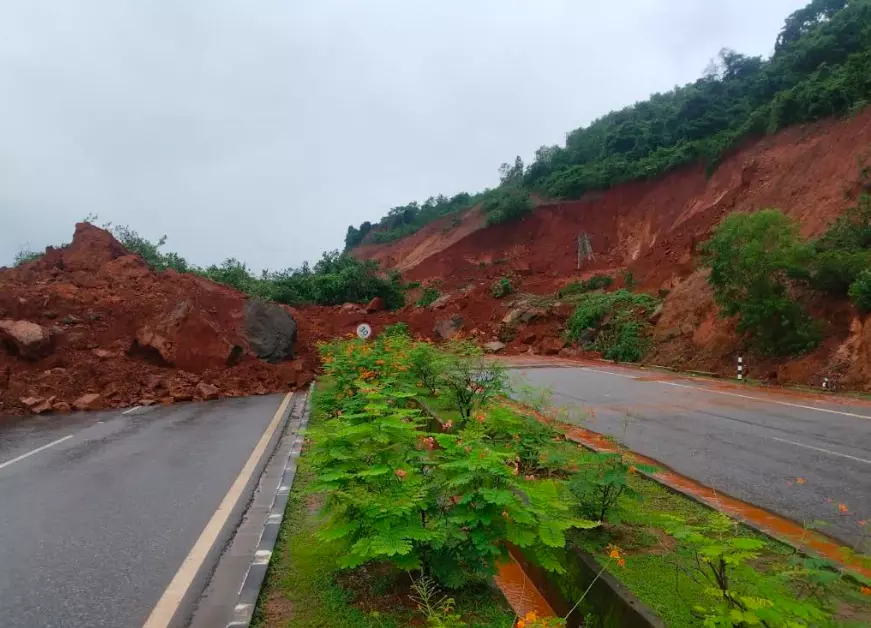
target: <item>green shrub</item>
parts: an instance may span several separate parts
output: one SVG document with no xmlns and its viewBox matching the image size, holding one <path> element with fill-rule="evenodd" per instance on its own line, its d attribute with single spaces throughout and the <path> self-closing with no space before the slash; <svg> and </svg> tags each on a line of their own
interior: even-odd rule
<svg viewBox="0 0 871 628">
<path fill-rule="evenodd" d="M 491 194 L 490 198 L 484 201 L 482 208 L 487 217 L 487 224 L 492 225 L 515 221 L 530 213 L 534 206 L 528 193 L 516 188 L 507 188 L 498 190 Z"/>
<path fill-rule="evenodd" d="M 477 399 L 464 407 L 479 409 L 502 388 L 503 378 L 478 371 L 473 347 L 457 343 L 451 355 L 440 354 L 398 337 L 380 337 L 367 344 L 355 341 L 330 343 L 321 347 L 325 370 L 332 384 L 331 394 L 319 398 L 319 412 L 326 417 L 311 430 L 310 460 L 317 477 L 311 490 L 324 494 L 325 523 L 319 534 L 320 541 L 340 546 L 340 566 L 349 568 L 369 563 L 389 563 L 402 571 L 420 571 L 447 588 L 458 588 L 472 581 L 488 581 L 495 572 L 497 562 L 507 558 L 507 542 L 516 544 L 545 569 L 564 572 L 560 559 L 566 543 L 565 533 L 568 529 L 597 527 L 597 523 L 576 516 L 567 501 L 571 498 L 564 483 L 546 478 L 531 479 L 520 473 L 518 454 L 512 449 L 520 436 L 502 421 L 503 430 L 492 429 L 484 412 L 470 418 L 470 409 L 456 426 L 438 424 L 437 431 L 429 432 L 432 422 L 411 402 L 418 389 L 413 384 L 416 373 L 405 371 L 411 355 L 429 355 L 439 362 L 447 360 L 447 367 L 433 366 L 445 378 L 464 378 L 463 389 L 473 389 Z"/>
<path fill-rule="evenodd" d="M 715 229 L 711 239 L 702 247 L 706 262 L 711 268 L 709 281 L 723 316 L 738 316 L 737 330 L 745 335 L 751 345 L 761 353 L 777 355 L 801 354 L 815 347 L 821 339 L 821 328 L 792 297 L 790 290 L 794 283 L 791 277 L 802 276 L 813 257 L 813 249 L 799 240 L 797 223 L 776 210 L 768 209 L 751 214 L 732 213 Z"/>
<path fill-rule="evenodd" d="M 411 338 L 411 332 L 409 326 L 404 322 L 399 322 L 388 326 L 387 326 L 382 330 L 381 335 L 387 337 L 393 337 L 397 336 Z"/>
<path fill-rule="evenodd" d="M 871 312 L 871 270 L 867 269 L 861 273 L 849 288 L 849 296 L 858 308 L 863 312 Z"/>
<path fill-rule="evenodd" d="M 576 302 L 576 308 L 567 322 L 566 334 L 569 339 L 579 343 L 585 331 L 589 329 L 596 330 L 595 348 L 602 353 L 605 358 L 620 361 L 639 362 L 650 348 L 649 332 L 650 326 L 648 319 L 659 303 L 658 299 L 643 293 L 636 294 L 623 289 L 608 293 L 589 293 L 581 295 Z"/>
<path fill-rule="evenodd" d="M 431 286 L 424 289 L 422 294 L 416 303 L 417 307 L 427 307 L 437 300 L 441 295 L 439 290 Z"/>
<path fill-rule="evenodd" d="M 562 288 L 558 293 L 559 298 L 563 298 L 592 291 L 605 289 L 611 286 L 613 282 L 613 277 L 606 275 L 596 275 L 588 279 L 571 283 Z"/>
<path fill-rule="evenodd" d="M 510 279 L 506 277 L 502 277 L 491 285 L 490 293 L 493 297 L 499 299 L 509 295 L 514 292 L 514 287 Z"/>
<path fill-rule="evenodd" d="M 42 257 L 44 253 L 37 252 L 33 251 L 29 251 L 21 250 L 15 256 L 13 262 L 13 267 L 18 267 L 28 262 L 36 260 Z"/>
<path fill-rule="evenodd" d="M 810 285 L 815 289 L 840 296 L 846 296 L 850 287 L 862 272 L 871 266 L 871 251 L 863 250 L 857 250 L 851 251 L 839 249 L 833 249 L 820 252 L 815 255 L 810 265 L 809 272 Z"/>
</svg>

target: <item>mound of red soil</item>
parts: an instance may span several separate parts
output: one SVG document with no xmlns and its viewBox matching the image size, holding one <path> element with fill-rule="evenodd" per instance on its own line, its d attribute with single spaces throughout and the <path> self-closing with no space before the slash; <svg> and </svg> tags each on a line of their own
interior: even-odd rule
<svg viewBox="0 0 871 628">
<path fill-rule="evenodd" d="M 93 408 L 278 392 L 300 387 L 311 380 L 317 361 L 310 330 L 302 314 L 286 307 L 300 327 L 296 358 L 271 365 L 257 358 L 244 333 L 246 295 L 193 275 L 151 271 L 141 258 L 128 252 L 110 233 L 86 223 L 77 225 L 72 244 L 61 249 L 49 248 L 43 257 L 19 268 L 0 271 L 0 412 L 61 411 L 77 406 Z"/>
</svg>

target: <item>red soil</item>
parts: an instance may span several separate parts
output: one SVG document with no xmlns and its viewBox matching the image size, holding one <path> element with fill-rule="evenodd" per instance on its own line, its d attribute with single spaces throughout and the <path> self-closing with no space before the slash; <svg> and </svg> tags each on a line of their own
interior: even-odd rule
<svg viewBox="0 0 871 628">
<path fill-rule="evenodd" d="M 101 395 L 96 407 L 120 407 L 144 400 L 170 402 L 205 396 L 232 396 L 282 391 L 310 382 L 317 360 L 314 354 L 312 330 L 304 314 L 295 312 L 299 328 L 296 360 L 271 365 L 245 354 L 235 366 L 227 367 L 228 350 L 234 345 L 246 346 L 239 329 L 246 297 L 231 289 L 192 275 L 182 275 L 172 271 L 153 273 L 138 256 L 132 255 L 105 230 L 79 223 L 72 244 L 62 249 L 49 249 L 45 257 L 16 269 L 0 269 L 0 319 L 28 320 L 52 331 L 53 347 L 49 354 L 35 361 L 22 359 L 7 347 L 0 347 L 0 413 L 21 413 L 26 410 L 21 400 L 28 397 L 50 399 L 60 410 L 88 392 Z M 173 364 L 169 365 L 154 351 L 138 347 L 135 340 L 149 330 L 166 335 Z M 173 328 L 172 324 L 181 310 L 186 316 Z M 196 388 L 200 384 L 218 386 L 217 394 L 206 387 Z"/>
<path fill-rule="evenodd" d="M 718 319 L 710 290 L 701 271 L 697 271 L 696 245 L 708 238 L 714 226 L 728 213 L 776 207 L 800 221 L 805 237 L 818 236 L 860 194 L 859 165 L 871 163 L 871 109 L 850 120 L 831 120 L 789 129 L 776 135 L 747 143 L 727 157 L 709 179 L 702 165 L 686 167 L 658 179 L 624 184 L 578 201 L 542 205 L 519 223 L 482 228 L 478 222 L 456 233 L 445 229 L 449 222 L 430 225 L 411 237 L 381 247 L 370 245 L 354 251 L 359 257 L 378 259 L 402 270 L 407 278 L 424 282 L 439 280 L 444 293 L 472 284 L 487 286 L 498 277 L 510 274 L 523 292 L 548 294 L 571 282 L 600 272 L 616 276 L 618 288 L 625 271 L 631 271 L 640 288 L 651 292 L 670 291 L 655 330 L 656 349 L 649 360 L 656 364 L 733 374 L 739 345 L 731 322 Z M 750 364 L 750 375 L 781 382 L 819 384 L 825 376 L 847 387 L 871 389 L 871 325 L 866 325 L 849 302 L 811 296 L 809 311 L 827 323 L 826 340 L 818 350 L 800 360 L 755 361 Z M 457 312 L 473 326 L 495 334 L 493 321 L 505 314 L 506 308 L 478 292 L 475 300 Z M 539 337 L 531 343 L 538 352 L 541 337 L 558 337 L 563 322 L 557 315 L 523 330 Z M 577 270 L 576 241 L 580 233 L 588 233 L 596 257 Z M 514 341 L 507 350 L 526 350 L 527 344 Z"/>
</svg>

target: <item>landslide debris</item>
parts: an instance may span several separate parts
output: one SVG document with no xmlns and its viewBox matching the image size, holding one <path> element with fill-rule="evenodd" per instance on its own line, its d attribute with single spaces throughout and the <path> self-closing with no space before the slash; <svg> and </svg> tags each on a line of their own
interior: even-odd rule
<svg viewBox="0 0 871 628">
<path fill-rule="evenodd" d="M 96 409 L 286 391 L 309 383 L 317 363 L 311 327 L 301 321 L 300 313 L 292 308 L 253 300 L 238 292 L 195 275 L 152 271 L 139 256 L 132 254 L 108 232 L 88 223 L 79 223 L 68 247 L 47 249 L 45 256 L 13 269 L 0 269 L 0 414 L 63 412 L 72 409 Z"/>
</svg>

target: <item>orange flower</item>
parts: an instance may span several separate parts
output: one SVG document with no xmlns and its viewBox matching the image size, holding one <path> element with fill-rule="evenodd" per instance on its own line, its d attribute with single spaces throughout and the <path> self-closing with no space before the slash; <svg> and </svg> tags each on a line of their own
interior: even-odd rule
<svg viewBox="0 0 871 628">
<path fill-rule="evenodd" d="M 397 469 L 394 473 L 400 480 L 404 479 L 407 475 L 406 471 L 402 469 Z"/>
<path fill-rule="evenodd" d="M 800 477 L 796 479 L 796 484 L 801 485 L 805 484 L 806 482 L 807 481 L 803 478 Z"/>
<path fill-rule="evenodd" d="M 614 559 L 618 560 L 622 559 L 621 549 L 617 546 L 612 544 L 607 545 L 608 553 L 608 557 Z"/>
<path fill-rule="evenodd" d="M 847 514 L 849 511 L 848 507 L 844 504 L 843 503 L 839 503 L 838 505 L 838 509 L 841 514 Z"/>
<path fill-rule="evenodd" d="M 617 560 L 617 563 L 620 568 L 625 567 L 625 559 L 621 558 Z"/>
<path fill-rule="evenodd" d="M 867 586 L 862 586 L 860 590 L 860 592 L 864 595 L 866 595 L 871 596 L 871 587 Z"/>
</svg>

